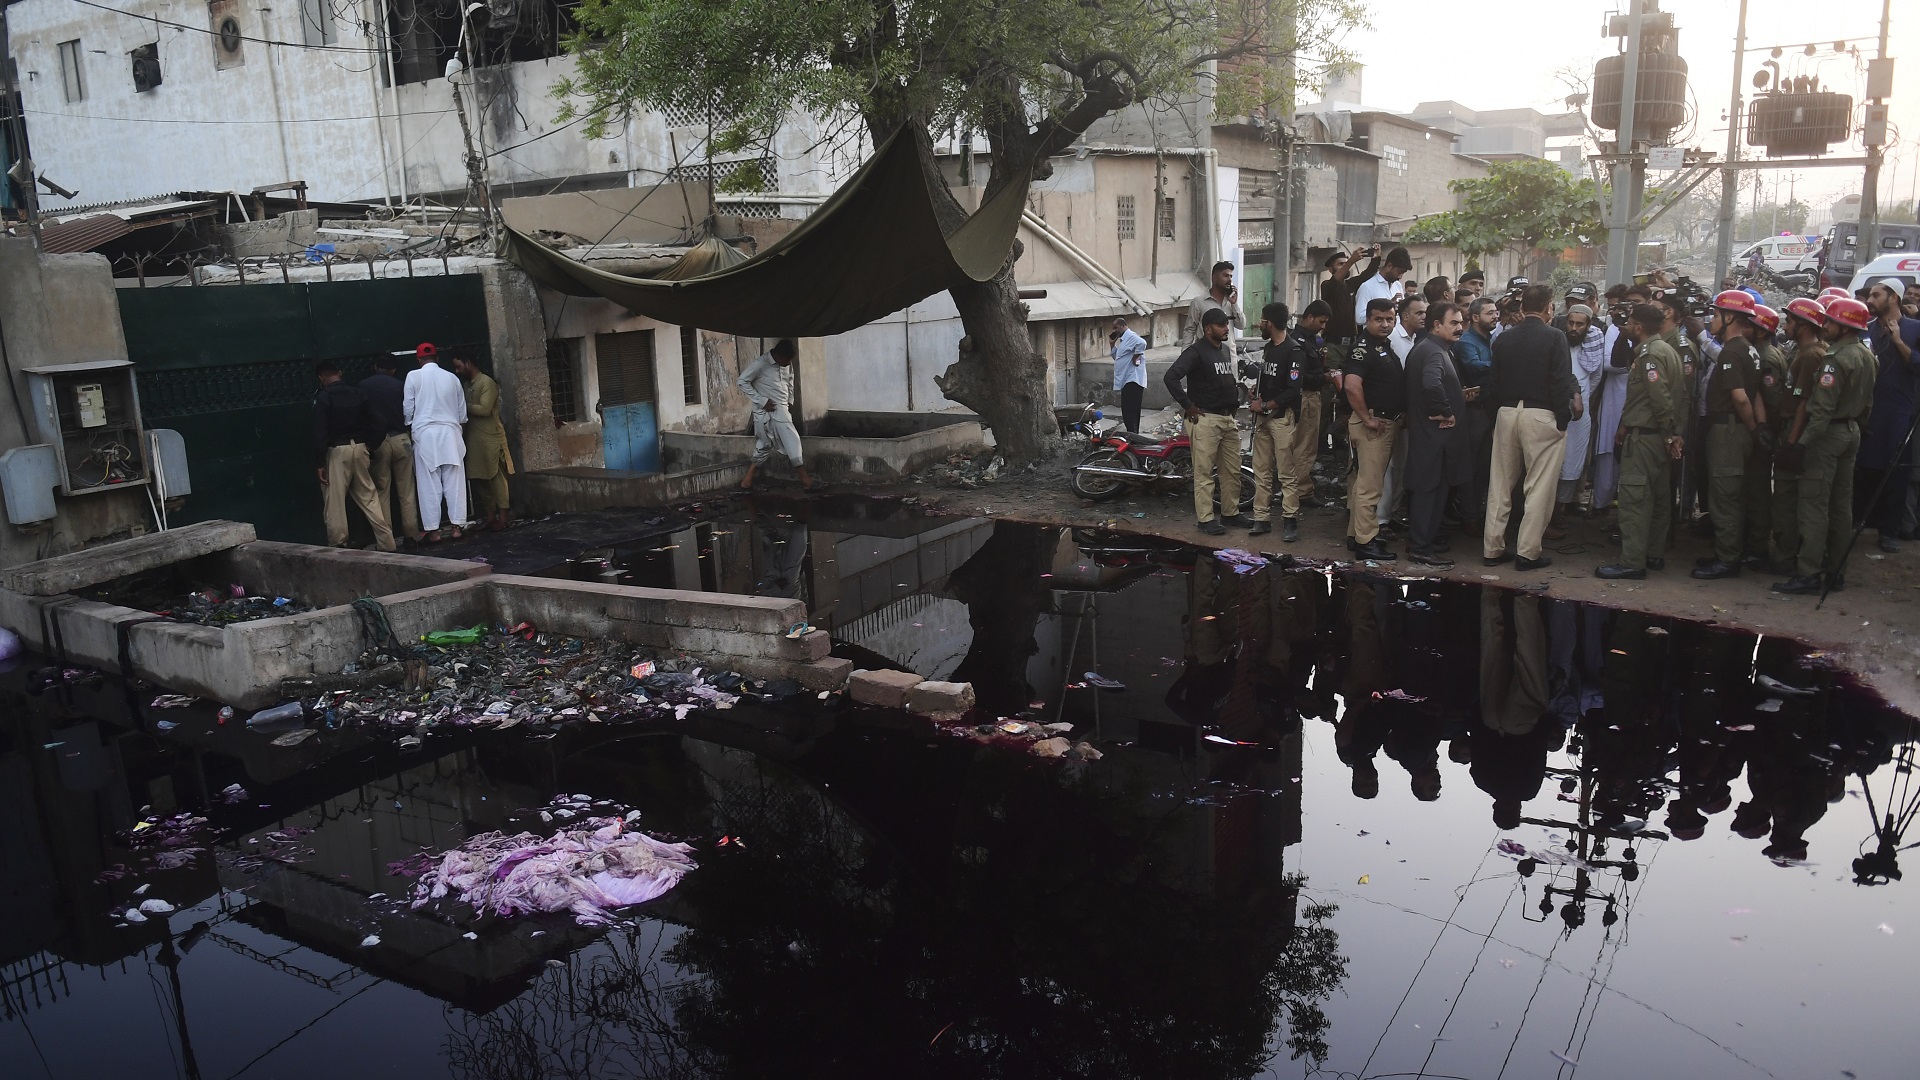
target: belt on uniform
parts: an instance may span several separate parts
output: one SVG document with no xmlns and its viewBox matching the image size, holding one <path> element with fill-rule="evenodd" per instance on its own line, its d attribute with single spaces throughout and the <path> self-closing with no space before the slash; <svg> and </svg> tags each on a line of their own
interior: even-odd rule
<svg viewBox="0 0 1920 1080">
<path fill-rule="evenodd" d="M 1630 426 L 1625 429 L 1629 435 L 1639 435 L 1660 438 L 1667 438 L 1671 434 L 1656 428 Z"/>
<path fill-rule="evenodd" d="M 1386 422 L 1394 422 L 1401 418 L 1402 413 L 1388 413 L 1376 410 L 1371 413 L 1374 419 Z"/>
<path fill-rule="evenodd" d="M 1552 411 L 1550 406 L 1525 399 L 1521 399 L 1516 401 L 1504 403 L 1501 407 L 1508 407 L 1520 409 L 1534 409 Z"/>
</svg>

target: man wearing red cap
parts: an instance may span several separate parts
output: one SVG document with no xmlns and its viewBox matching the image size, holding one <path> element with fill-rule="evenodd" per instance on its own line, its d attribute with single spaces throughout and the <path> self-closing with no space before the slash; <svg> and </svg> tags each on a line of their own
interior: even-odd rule
<svg viewBox="0 0 1920 1080">
<path fill-rule="evenodd" d="M 1853 473 L 1860 442 L 1860 429 L 1870 409 L 1875 375 L 1873 359 L 1859 340 L 1858 333 L 1867 327 L 1870 318 L 1865 304 L 1850 298 L 1836 298 L 1826 306 L 1825 340 L 1830 349 L 1811 386 L 1792 443 L 1802 449 L 1802 481 L 1799 486 L 1800 545 L 1794 578 L 1772 585 L 1774 591 L 1790 594 L 1819 594 L 1825 587 L 1838 587 L 1842 569 L 1838 562 L 1851 534 Z"/>
<path fill-rule="evenodd" d="M 467 520 L 467 486 L 464 468 L 465 447 L 461 429 L 468 417 L 464 386 L 458 376 L 437 364 L 437 349 L 430 343 L 422 343 L 415 352 L 421 365 L 406 376 L 403 402 L 404 418 L 412 430 L 416 484 L 426 541 L 439 542 L 443 499 L 452 538 L 458 538 Z"/>
<path fill-rule="evenodd" d="M 1747 292 L 1732 290 L 1717 294 L 1709 330 L 1722 345 L 1708 384 L 1705 403 L 1705 437 L 1707 454 L 1709 510 L 1714 529 L 1715 551 L 1693 570 L 1693 578 L 1714 579 L 1739 576 L 1743 561 L 1746 526 L 1745 513 L 1746 472 L 1756 438 L 1760 438 L 1766 419 L 1761 394 L 1761 377 L 1751 339 L 1756 333 L 1752 320 L 1757 306 Z"/>
</svg>

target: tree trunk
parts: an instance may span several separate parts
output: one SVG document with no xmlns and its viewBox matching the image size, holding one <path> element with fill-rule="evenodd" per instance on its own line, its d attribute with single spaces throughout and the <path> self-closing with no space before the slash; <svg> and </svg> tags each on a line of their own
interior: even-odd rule
<svg viewBox="0 0 1920 1080">
<path fill-rule="evenodd" d="M 1040 650 L 1035 634 L 1040 615 L 1051 608 L 1052 594 L 1044 575 L 1051 569 L 1062 529 L 1003 520 L 995 522 L 991 537 L 964 563 L 950 574 L 947 587 L 954 597 L 967 605 L 973 636 L 968 652 L 950 678 L 973 683 L 979 708 L 987 715 L 1009 715 L 1027 707 L 1035 692 L 1027 679 L 1027 663 Z"/>
<path fill-rule="evenodd" d="M 991 281 L 949 289 L 965 329 L 956 362 L 935 380 L 944 395 L 973 409 L 994 432 L 998 453 L 1010 462 L 1032 461 L 1047 456 L 1056 429 L 1047 379 L 1047 361 L 1035 350 L 1027 329 L 1025 305 L 1018 300 L 1011 264 Z"/>
</svg>

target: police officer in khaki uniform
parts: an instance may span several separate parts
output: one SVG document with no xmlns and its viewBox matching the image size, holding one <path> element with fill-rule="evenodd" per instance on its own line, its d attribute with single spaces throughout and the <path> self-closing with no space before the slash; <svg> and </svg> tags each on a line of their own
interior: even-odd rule
<svg viewBox="0 0 1920 1080">
<path fill-rule="evenodd" d="M 1744 496 L 1746 523 L 1745 568 L 1757 570 L 1768 569 L 1781 557 L 1774 539 L 1779 524 L 1773 505 L 1775 491 L 1787 475 L 1774 469 L 1774 453 L 1786 433 L 1783 425 L 1791 422 L 1787 361 L 1776 341 L 1781 324 L 1781 314 L 1766 305 L 1756 305 L 1752 320 L 1757 332 L 1752 343 L 1756 351 L 1760 380 L 1759 397 L 1765 410 L 1764 435 L 1757 435 L 1755 451 L 1748 463 Z"/>
<path fill-rule="evenodd" d="M 1754 320 L 1756 305 L 1750 293 L 1730 289 L 1715 296 L 1708 330 L 1721 344 L 1706 394 L 1705 430 L 1709 509 L 1714 531 L 1714 555 L 1702 559 L 1692 572 L 1694 578 L 1710 580 L 1740 576 L 1746 536 L 1746 476 L 1757 438 L 1761 440 L 1767 415 L 1761 395 L 1761 376 L 1752 340 L 1758 333 Z"/>
<path fill-rule="evenodd" d="M 1249 409 L 1253 414 L 1252 465 L 1255 477 L 1252 536 L 1271 533 L 1271 512 L 1276 481 L 1284 485 L 1282 500 L 1283 529 L 1282 538 L 1285 542 L 1298 541 L 1298 489 L 1286 483 L 1302 465 L 1296 460 L 1296 446 L 1304 447 L 1305 440 L 1295 439 L 1303 423 L 1303 377 L 1308 357 L 1286 330 L 1291 315 L 1283 303 L 1269 303 L 1263 307 L 1259 327 L 1266 339 L 1258 369 L 1257 381 L 1250 396 Z"/>
<path fill-rule="evenodd" d="M 1617 439 L 1621 458 L 1618 519 L 1622 548 L 1619 562 L 1595 568 L 1595 576 L 1605 579 L 1645 579 L 1648 568 L 1662 569 L 1672 514 L 1672 463 L 1680 459 L 1684 446 L 1685 412 L 1679 407 L 1685 400 L 1683 362 L 1665 332 L 1671 329 L 1670 313 L 1659 305 L 1643 304 L 1634 307 L 1629 326 L 1639 343 L 1628 371 L 1627 394 Z"/>
<path fill-rule="evenodd" d="M 1860 430 L 1871 405 L 1876 365 L 1857 334 L 1869 324 L 1871 316 L 1863 302 L 1838 297 L 1826 306 L 1825 340 L 1831 348 L 1809 392 L 1791 444 L 1803 455 L 1798 505 L 1800 543 L 1795 576 L 1772 586 L 1774 592 L 1818 595 L 1831 580 L 1836 586 L 1842 570 L 1838 563 L 1851 531 L 1853 469 L 1860 442 Z"/>
</svg>

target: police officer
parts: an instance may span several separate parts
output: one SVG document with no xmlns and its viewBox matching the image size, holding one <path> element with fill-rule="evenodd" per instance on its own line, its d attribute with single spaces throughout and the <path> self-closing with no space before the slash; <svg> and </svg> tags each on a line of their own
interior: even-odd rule
<svg viewBox="0 0 1920 1080">
<path fill-rule="evenodd" d="M 1304 467 L 1297 459 L 1308 440 L 1296 438 L 1305 427 L 1302 406 L 1305 374 L 1311 357 L 1287 331 L 1290 315 L 1284 303 L 1269 303 L 1263 308 L 1259 327 L 1266 339 L 1248 409 L 1254 414 L 1251 461 L 1255 477 L 1252 535 L 1271 533 L 1271 510 L 1276 479 L 1282 481 L 1282 539 L 1286 542 L 1298 541 L 1298 488 L 1292 480 Z M 1304 468 L 1311 469 L 1310 456 Z"/>
<path fill-rule="evenodd" d="M 1763 304 L 1755 306 L 1752 320 L 1757 332 L 1752 344 L 1756 350 L 1760 380 L 1759 395 L 1765 411 L 1764 435 L 1757 435 L 1755 451 L 1749 460 L 1743 497 L 1746 522 L 1745 567 L 1756 570 L 1767 569 L 1782 557 L 1775 539 L 1781 522 L 1774 512 L 1774 495 L 1780 484 L 1797 479 L 1774 469 L 1774 452 L 1787 434 L 1785 425 L 1792 421 L 1787 360 L 1776 341 L 1781 325 L 1781 314 Z"/>
<path fill-rule="evenodd" d="M 1875 367 L 1872 356 L 1859 341 L 1858 332 L 1869 325 L 1871 317 L 1864 303 L 1848 298 L 1834 298 L 1826 307 L 1825 341 L 1830 348 L 1807 395 L 1803 414 L 1797 421 L 1792 443 L 1803 457 L 1798 503 L 1800 547 L 1796 561 L 1796 576 L 1772 586 L 1773 591 L 1789 594 L 1818 594 L 1827 583 L 1837 587 L 1841 572 L 1838 561 L 1848 542 L 1851 523 L 1853 469 L 1860 442 L 1860 429 L 1871 404 Z"/>
<path fill-rule="evenodd" d="M 1312 468 L 1324 445 L 1325 417 L 1324 399 L 1330 380 L 1336 380 L 1339 373 L 1328 369 L 1326 348 L 1322 343 L 1331 315 L 1331 307 L 1324 302 L 1317 300 L 1308 304 L 1297 317 L 1295 331 L 1289 336 L 1296 348 L 1306 355 L 1301 381 L 1301 411 L 1294 430 L 1293 472 L 1282 471 L 1281 483 L 1300 507 L 1316 507 L 1322 505 L 1316 494 Z"/>
<path fill-rule="evenodd" d="M 1825 308 L 1817 299 L 1797 298 L 1788 303 L 1785 323 L 1788 346 L 1781 354 L 1787 367 L 1787 391 L 1780 415 L 1774 418 L 1779 425 L 1779 445 L 1774 457 L 1774 494 L 1772 505 L 1774 519 L 1773 552 L 1781 573 L 1794 575 L 1800 546 L 1798 507 L 1803 448 L 1792 444 L 1794 436 L 1804 419 L 1807 397 L 1827 359 L 1824 332 L 1826 321 Z"/>
<path fill-rule="evenodd" d="M 1595 576 L 1604 579 L 1645 579 L 1648 568 L 1662 569 L 1672 513 L 1671 464 L 1682 457 L 1686 416 L 1680 405 L 1685 401 L 1682 361 L 1670 339 L 1673 325 L 1670 311 L 1650 303 L 1635 306 L 1630 317 L 1630 329 L 1639 343 L 1628 371 L 1626 398 L 1619 433 L 1621 464 L 1618 519 L 1622 548 L 1619 562 L 1595 568 Z"/>
<path fill-rule="evenodd" d="M 1348 483 L 1349 547 L 1359 558 L 1389 562 L 1397 557 L 1379 541 L 1378 509 L 1387 471 L 1407 401 L 1405 368 L 1391 346 L 1390 336 L 1397 320 L 1393 301 L 1377 297 L 1368 302 L 1360 339 L 1344 369 L 1345 396 L 1351 406 L 1347 440 L 1353 451 L 1354 465 Z"/>
<path fill-rule="evenodd" d="M 1754 320 L 1756 305 L 1749 293 L 1731 289 L 1715 296 L 1708 331 L 1721 343 L 1706 394 L 1705 432 L 1709 509 L 1714 531 L 1714 554 L 1697 564 L 1691 576 L 1710 580 L 1740 575 L 1746 534 L 1746 474 L 1756 439 L 1764 438 L 1766 414 L 1762 399 L 1758 358 L 1751 341 L 1758 333 Z"/>
</svg>

